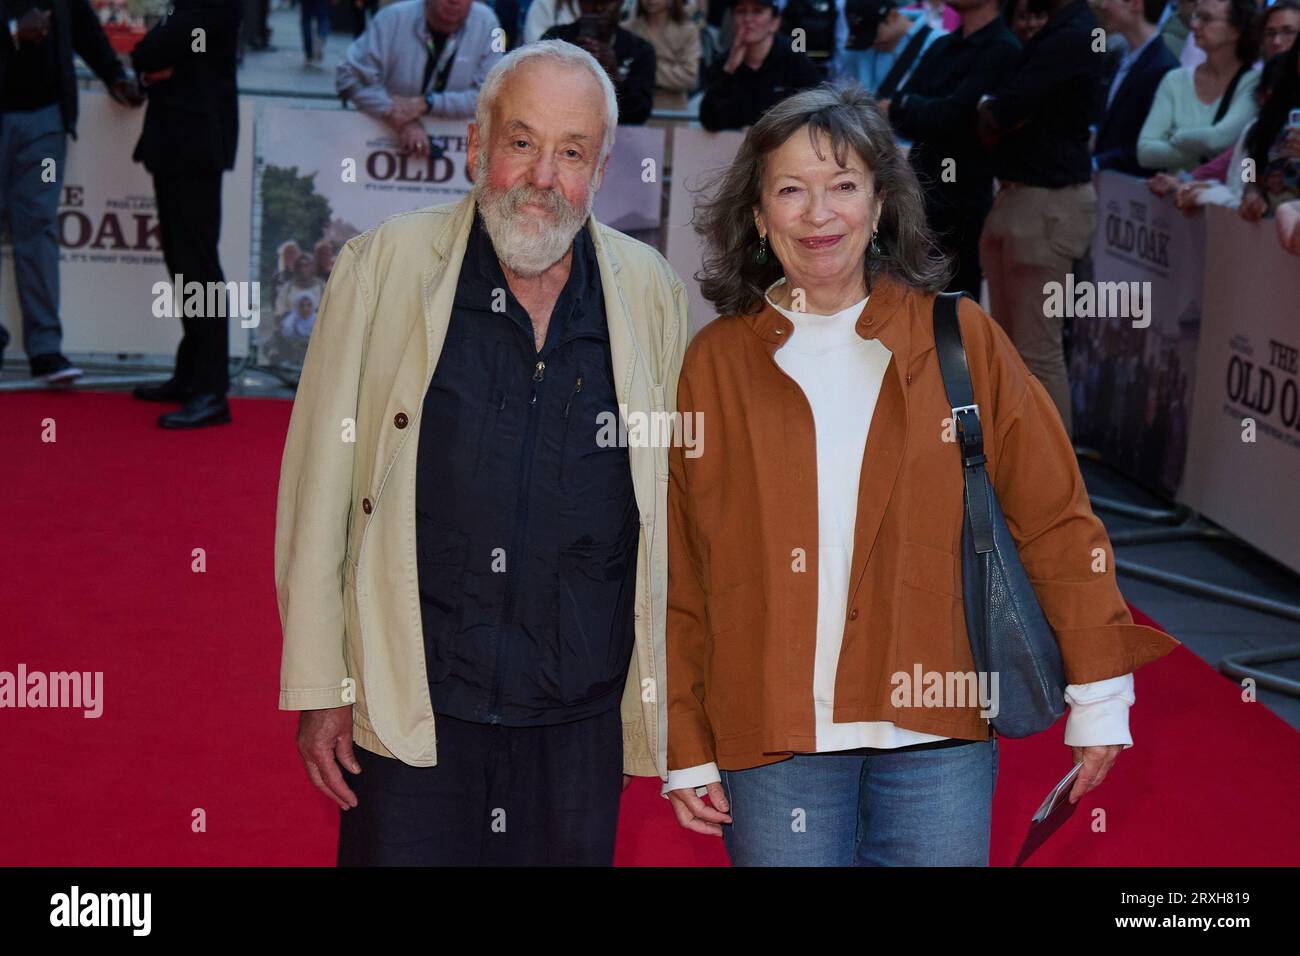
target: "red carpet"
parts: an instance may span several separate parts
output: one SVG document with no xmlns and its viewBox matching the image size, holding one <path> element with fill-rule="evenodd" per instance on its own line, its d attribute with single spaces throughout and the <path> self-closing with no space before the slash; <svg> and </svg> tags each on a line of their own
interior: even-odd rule
<svg viewBox="0 0 1300 956">
<path fill-rule="evenodd" d="M 71 710 L 0 709 L 0 865 L 330 865 L 338 813 L 307 781 L 292 744 L 296 715 L 276 711 L 280 639 L 272 570 L 274 499 L 289 402 L 243 398 L 232 402 L 235 425 L 190 433 L 166 433 L 153 424 L 162 407 L 135 402 L 126 394 L 42 392 L 0 395 L 1 472 L 5 534 L 0 560 L 0 671 L 103 671 L 104 713 L 96 720 Z M 1136 744 L 1031 863 L 1062 865 L 1291 865 L 1300 857 L 1294 798 L 1300 790 L 1300 736 L 1261 705 L 1241 703 L 1239 688 L 1181 648 L 1139 673 L 1132 723 Z M 993 820 L 993 863 L 1011 863 L 1034 808 L 1071 762 L 1057 729 L 1029 740 L 1004 742 Z M 680 831 L 654 781 L 641 779 L 625 795 L 617 861 L 621 865 L 724 865 L 721 841 Z M 191 571 L 195 547 L 206 551 L 206 573 Z M 53 419 L 57 441 L 42 442 L 44 419 Z M 192 829 L 198 808 L 206 815 L 206 832 Z"/>
</svg>

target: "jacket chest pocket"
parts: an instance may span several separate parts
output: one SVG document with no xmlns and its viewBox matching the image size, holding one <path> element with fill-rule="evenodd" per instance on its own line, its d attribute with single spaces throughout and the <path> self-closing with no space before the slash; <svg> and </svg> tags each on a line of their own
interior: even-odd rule
<svg viewBox="0 0 1300 956">
<path fill-rule="evenodd" d="M 560 489 L 570 497 L 588 496 L 595 501 L 622 494 L 630 475 L 624 428 L 613 383 L 608 370 L 601 361 L 592 361 L 589 356 L 577 363 L 562 382 L 562 396 L 559 402 L 559 448 L 558 481 Z"/>
</svg>

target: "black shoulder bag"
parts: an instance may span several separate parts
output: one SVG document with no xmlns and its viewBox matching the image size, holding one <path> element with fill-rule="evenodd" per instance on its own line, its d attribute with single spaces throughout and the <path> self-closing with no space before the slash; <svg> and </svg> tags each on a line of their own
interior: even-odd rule
<svg viewBox="0 0 1300 956">
<path fill-rule="evenodd" d="M 977 673 L 990 675 L 988 687 L 992 702 L 990 722 L 999 735 L 1012 738 L 1029 736 L 1052 726 L 1064 711 L 1064 668 L 1057 640 L 1039 604 L 984 467 L 985 459 L 981 425 L 958 321 L 958 303 L 963 293 L 942 293 L 935 298 L 933 320 L 939 365 L 960 444 L 965 483 L 965 511 L 961 541 L 964 615 Z"/>
</svg>

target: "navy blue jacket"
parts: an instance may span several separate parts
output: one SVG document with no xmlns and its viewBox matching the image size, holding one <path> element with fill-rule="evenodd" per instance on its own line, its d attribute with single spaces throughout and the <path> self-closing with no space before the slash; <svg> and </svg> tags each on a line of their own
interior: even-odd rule
<svg viewBox="0 0 1300 956">
<path fill-rule="evenodd" d="M 1179 63 L 1158 33 L 1132 66 L 1116 93 L 1109 109 L 1105 110 L 1098 129 L 1094 150 L 1097 167 L 1143 177 L 1153 176 L 1156 171 L 1143 168 L 1138 162 L 1136 148 L 1140 132 L 1150 110 L 1158 85 L 1169 70 L 1178 67 Z"/>
<path fill-rule="evenodd" d="M 592 240 L 585 226 L 575 235 L 571 274 L 553 309 L 544 346 L 537 351 L 530 317 L 512 294 L 477 209 L 442 351 L 424 401 L 418 446 L 416 507 L 417 559 L 427 671 L 434 712 L 476 722 L 528 727 L 592 717 L 620 704 L 634 642 L 634 606 L 639 524 L 627 448 L 604 440 L 616 431 L 618 411 L 601 280 Z"/>
</svg>

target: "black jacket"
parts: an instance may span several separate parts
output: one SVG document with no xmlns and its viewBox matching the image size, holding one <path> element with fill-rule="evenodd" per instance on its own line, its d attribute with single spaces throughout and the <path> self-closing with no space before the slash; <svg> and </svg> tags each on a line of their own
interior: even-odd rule
<svg viewBox="0 0 1300 956">
<path fill-rule="evenodd" d="M 1136 147 L 1140 132 L 1151 107 L 1158 85 L 1169 70 L 1179 67 L 1179 62 L 1157 33 L 1130 69 L 1101 120 L 1095 142 L 1094 153 L 1098 168 L 1115 170 L 1142 177 L 1153 176 L 1155 171 L 1142 168 L 1137 160 Z"/>
<path fill-rule="evenodd" d="M 1018 60 L 1021 45 L 1000 16 L 967 37 L 959 31 L 938 38 L 925 53 L 906 84 L 892 99 L 888 116 L 898 133 L 913 141 L 908 157 L 925 191 L 927 211 L 933 225 L 950 223 L 954 216 L 982 220 L 992 203 L 992 159 L 981 144 L 976 131 L 976 105 L 982 96 L 998 88 Z M 945 164 L 951 159 L 954 175 L 944 178 Z"/>
<path fill-rule="evenodd" d="M 701 125 L 707 130 L 739 129 L 753 124 L 769 108 L 793 93 L 816 86 L 822 80 L 816 65 L 807 55 L 793 50 L 790 38 L 777 34 L 768 55 L 756 71 L 743 63 L 730 75 L 722 69 L 731 51 L 721 51 L 712 64 L 706 83 L 707 90 L 701 102 L 699 116 Z"/>
<path fill-rule="evenodd" d="M 613 47 L 621 78 L 615 85 L 619 116 L 619 125 L 643 125 L 649 118 L 653 109 L 656 69 L 656 55 L 653 47 L 648 41 L 626 29 L 617 27 Z M 558 39 L 573 42 L 579 37 L 580 23 L 571 23 L 550 27 L 540 39 Z"/>
<path fill-rule="evenodd" d="M 125 71 L 112 48 L 88 0 L 51 0 L 52 20 L 51 24 L 52 42 L 57 43 L 60 78 L 59 101 L 65 129 L 75 137 L 75 127 L 78 114 L 78 98 L 73 53 L 78 54 L 104 83 L 110 86 L 126 77 Z M 0 38 L 0 83 L 3 83 L 5 60 L 12 50 L 12 40 L 7 35 Z"/>
<path fill-rule="evenodd" d="M 132 157 L 156 175 L 189 172 L 217 173 L 233 167 L 237 145 L 238 123 L 238 98 L 236 80 L 236 56 L 241 14 L 240 0 L 175 0 L 172 13 L 139 41 L 130 58 L 138 75 L 170 68 L 174 70 L 172 77 L 146 87 L 149 101 L 142 133 Z M 203 30 L 203 50 L 195 50 L 195 30 Z"/>
<path fill-rule="evenodd" d="M 1097 22 L 1086 0 L 1072 0 L 1025 44 L 1018 63 L 995 93 L 989 109 L 1004 133 L 993 152 L 993 171 L 999 179 L 1038 187 L 1055 188 L 1091 182 L 1090 126 L 1100 120 L 1103 58 L 1092 50 Z"/>
</svg>

